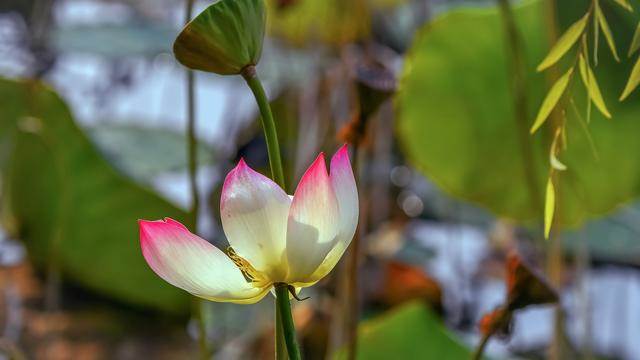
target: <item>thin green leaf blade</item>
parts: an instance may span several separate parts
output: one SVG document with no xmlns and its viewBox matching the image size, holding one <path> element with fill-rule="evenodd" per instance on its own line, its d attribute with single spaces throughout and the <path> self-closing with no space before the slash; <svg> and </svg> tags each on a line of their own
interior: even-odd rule
<svg viewBox="0 0 640 360">
<path fill-rule="evenodd" d="M 615 4 L 616 3 L 625 9 L 631 12 L 633 10 L 628 0 L 614 0 Z"/>
<path fill-rule="evenodd" d="M 563 171 L 567 170 L 567 166 L 558 159 L 556 155 L 552 153 L 550 157 L 550 163 L 552 167 L 553 168 L 559 171 Z"/>
<path fill-rule="evenodd" d="M 626 99 L 636 88 L 640 83 L 640 58 L 639 58 L 633 68 L 625 88 L 619 100 L 622 101 Z"/>
<path fill-rule="evenodd" d="M 553 65 L 562 58 L 577 41 L 585 29 L 589 16 L 589 12 L 587 14 L 570 26 L 564 34 L 563 34 L 552 48 L 544 60 L 537 66 L 537 71 L 542 71 Z"/>
<path fill-rule="evenodd" d="M 599 53 L 599 31 L 600 25 L 597 18 L 595 17 L 594 16 L 593 23 L 593 27 L 594 31 L 593 36 L 593 44 L 594 42 L 593 51 L 593 58 L 595 66 L 597 66 L 599 57 L 598 55 Z M 586 38 L 586 35 L 587 34 L 583 35 L 583 43 L 584 49 L 587 49 L 588 45 Z M 585 58 L 587 57 L 586 53 L 585 55 L 584 54 Z"/>
<path fill-rule="evenodd" d="M 530 131 L 531 134 L 535 133 L 544 123 L 551 113 L 564 93 L 569 83 L 572 74 L 574 69 L 572 67 L 562 76 L 558 79 L 552 87 L 544 100 L 536 118 L 535 122 Z"/>
<path fill-rule="evenodd" d="M 567 166 L 560 161 L 557 157 L 558 149 L 558 142 L 562 137 L 563 131 L 561 128 L 557 128 L 555 136 L 551 146 L 550 153 L 550 163 L 551 167 L 557 170 L 563 171 L 567 170 Z"/>
<path fill-rule="evenodd" d="M 555 210 L 555 190 L 553 182 L 550 176 L 548 181 L 546 189 L 545 204 L 544 225 L 545 239 L 549 239 L 550 232 L 553 221 Z"/>
<path fill-rule="evenodd" d="M 631 57 L 640 47 L 640 23 L 639 23 L 634 33 L 633 39 L 628 52 L 628 57 Z"/>
<path fill-rule="evenodd" d="M 600 89 L 594 74 L 592 70 L 586 62 L 585 58 L 580 54 L 579 61 L 579 68 L 581 77 L 590 98 L 599 110 L 605 117 L 610 119 L 611 115 L 605 103 Z"/>
<path fill-rule="evenodd" d="M 607 21 L 599 6 L 596 1 L 596 9 L 595 11 L 596 17 L 604 35 L 608 45 L 611 51 L 614 58 L 618 63 L 620 60 L 612 33 Z"/>
</svg>

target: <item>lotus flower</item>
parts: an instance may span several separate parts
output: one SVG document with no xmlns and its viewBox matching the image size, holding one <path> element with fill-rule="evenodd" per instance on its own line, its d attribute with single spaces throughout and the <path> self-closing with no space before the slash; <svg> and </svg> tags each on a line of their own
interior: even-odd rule
<svg viewBox="0 0 640 360">
<path fill-rule="evenodd" d="M 290 196 L 270 179 L 253 170 L 242 160 L 227 176 L 222 190 L 221 205 L 222 225 L 230 245 L 225 253 L 208 242 L 191 233 L 180 223 L 168 218 L 163 221 L 139 221 L 142 253 L 152 270 L 167 282 L 196 296 L 213 301 L 247 304 L 258 302 L 277 284 L 286 284 L 291 288 L 299 289 L 315 284 L 332 270 L 352 240 L 358 220 L 358 198 L 356 186 L 348 155 L 347 147 L 343 146 L 331 159 L 331 175 L 327 173 L 324 155 L 320 154 L 301 179 L 294 196 Z"/>
</svg>

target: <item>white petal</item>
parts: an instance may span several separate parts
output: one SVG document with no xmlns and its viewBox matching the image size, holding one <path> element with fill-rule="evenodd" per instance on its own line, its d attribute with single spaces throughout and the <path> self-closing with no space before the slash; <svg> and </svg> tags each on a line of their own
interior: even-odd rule
<svg viewBox="0 0 640 360">
<path fill-rule="evenodd" d="M 181 224 L 171 219 L 165 219 L 165 221 L 139 221 L 141 246 L 143 255 L 148 264 L 154 272 L 167 282 L 192 294 L 213 301 L 241 303 L 256 303 L 268 292 L 268 288 L 257 288 L 247 282 L 241 272 L 231 260 L 221 251 L 210 243 L 191 233 Z"/>
<path fill-rule="evenodd" d="M 289 273 L 286 280 L 290 284 L 308 282 L 309 278 L 317 269 L 334 246 L 339 232 L 339 216 L 337 200 L 326 169 L 324 155 L 320 154 L 314 163 L 307 171 L 297 187 L 290 210 L 287 231 L 287 256 L 289 264 Z"/>
<path fill-rule="evenodd" d="M 221 199 L 221 218 L 224 231 L 230 244 L 238 255 L 245 259 L 256 269 L 275 281 L 282 281 L 286 273 L 286 258 L 285 254 L 287 221 L 291 200 L 289 196 L 276 184 L 268 178 L 254 171 L 241 160 L 236 168 L 228 174 L 223 187 Z"/>
<path fill-rule="evenodd" d="M 334 246 L 321 264 L 311 277 L 309 282 L 316 282 L 324 277 L 333 269 L 344 253 L 350 244 L 353 238 L 357 227 L 359 214 L 359 202 L 357 189 L 355 180 L 349 157 L 347 146 L 345 145 L 332 157 L 330 169 L 330 177 L 331 183 L 337 198 L 339 211 L 339 222 L 340 226 L 338 235 Z"/>
</svg>

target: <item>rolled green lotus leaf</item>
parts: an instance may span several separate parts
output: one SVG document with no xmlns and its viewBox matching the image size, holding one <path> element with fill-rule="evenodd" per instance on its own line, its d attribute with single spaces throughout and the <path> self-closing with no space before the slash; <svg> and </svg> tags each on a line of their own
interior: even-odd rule
<svg viewBox="0 0 640 360">
<path fill-rule="evenodd" d="M 266 16 L 265 6 L 263 0 L 220 0 L 210 6 L 188 23 L 178 36 L 174 44 L 173 50 L 178 61 L 189 68 L 225 75 L 240 74 L 243 69 L 250 65 L 256 65 L 260 58 L 265 30 Z"/>
</svg>

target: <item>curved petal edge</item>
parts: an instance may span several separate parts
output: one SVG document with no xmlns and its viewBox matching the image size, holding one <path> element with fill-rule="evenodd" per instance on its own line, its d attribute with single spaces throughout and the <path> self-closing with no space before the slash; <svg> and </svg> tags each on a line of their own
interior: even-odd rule
<svg viewBox="0 0 640 360">
<path fill-rule="evenodd" d="M 209 300 L 223 302 L 248 303 L 257 302 L 268 292 L 269 288 L 258 288 L 247 282 L 240 271 L 230 259 L 220 250 L 208 242 L 189 232 L 185 226 L 174 220 L 169 218 L 159 221 L 151 221 L 139 220 L 140 241 L 143 256 L 150 267 L 156 274 L 169 283 L 192 294 Z"/>
</svg>

